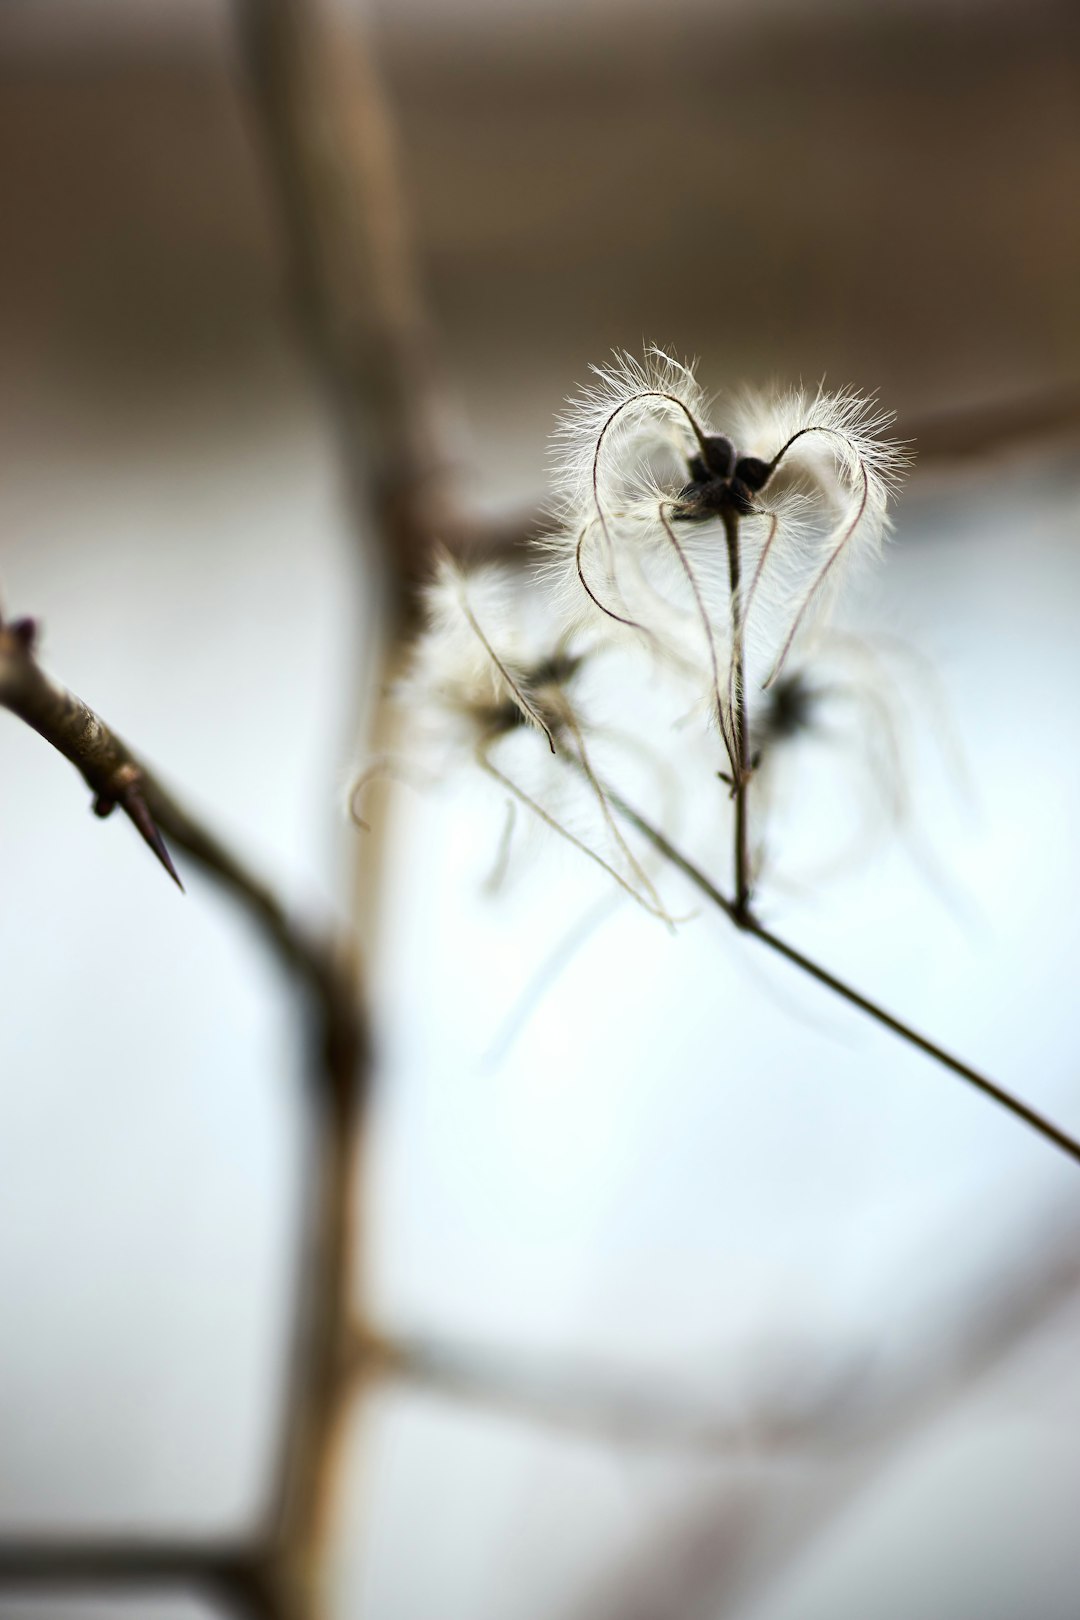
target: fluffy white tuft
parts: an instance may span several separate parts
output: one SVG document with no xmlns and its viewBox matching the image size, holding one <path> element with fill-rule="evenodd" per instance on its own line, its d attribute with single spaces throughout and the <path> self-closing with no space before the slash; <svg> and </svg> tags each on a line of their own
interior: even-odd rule
<svg viewBox="0 0 1080 1620">
<path fill-rule="evenodd" d="M 599 516 L 606 503 L 619 503 L 632 493 L 640 464 L 665 452 L 683 463 L 695 444 L 693 422 L 705 419 L 709 405 L 694 375 L 694 362 L 685 363 L 657 348 L 649 348 L 642 362 L 624 351 L 615 351 L 610 365 L 589 367 L 596 380 L 569 400 L 557 423 L 552 443 L 552 470 L 556 518 L 573 522 Z"/>
<path fill-rule="evenodd" d="M 450 721 L 479 739 L 491 731 L 495 715 L 512 705 L 526 722 L 546 732 L 546 727 L 528 691 L 530 671 L 547 659 L 563 637 L 535 593 L 522 591 L 520 578 L 504 566 L 490 564 L 465 572 L 444 554 L 437 562 L 435 575 L 423 593 L 425 627 L 415 643 L 410 667 L 400 687 L 400 696 L 420 715 L 427 711 L 441 726 Z"/>
<path fill-rule="evenodd" d="M 643 862 L 634 854 L 616 820 L 591 761 L 586 725 L 569 688 L 575 686 L 583 659 L 573 651 L 567 633 L 552 622 L 550 603 L 544 593 L 524 588 L 520 575 L 490 564 L 466 572 L 444 555 L 423 595 L 425 625 L 414 646 L 410 667 L 396 690 L 399 700 L 408 708 L 428 749 L 442 753 L 449 763 L 470 760 L 537 819 L 585 855 L 646 910 L 671 924 Z M 566 803 L 586 810 L 589 830 L 576 831 L 567 818 Z M 537 748 L 540 733 L 546 746 Z"/>
<path fill-rule="evenodd" d="M 560 421 L 554 443 L 557 528 L 542 542 L 550 558 L 548 575 L 563 622 L 603 638 L 634 641 L 657 651 L 683 671 L 696 670 L 722 727 L 730 730 L 735 642 L 750 678 L 767 683 L 777 675 L 798 635 L 827 608 L 854 563 L 877 554 L 887 527 L 888 501 L 908 462 L 904 449 L 883 436 L 893 417 L 855 391 L 745 394 L 717 421 L 691 367 L 653 348 L 642 362 L 620 353 L 572 403 Z M 771 470 L 750 511 L 738 517 L 740 584 L 737 604 L 732 601 L 727 540 L 719 513 L 688 522 L 684 496 L 704 440 L 719 433 L 732 441 L 737 457 L 754 456 Z"/>
</svg>

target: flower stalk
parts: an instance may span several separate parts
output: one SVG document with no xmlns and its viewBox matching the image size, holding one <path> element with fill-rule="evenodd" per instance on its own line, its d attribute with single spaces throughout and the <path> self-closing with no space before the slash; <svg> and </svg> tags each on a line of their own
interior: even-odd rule
<svg viewBox="0 0 1080 1620">
<path fill-rule="evenodd" d="M 608 786 L 606 792 L 610 804 L 668 863 L 682 873 L 700 893 L 742 931 L 756 939 L 842 999 L 860 1010 L 905 1042 L 956 1075 L 1080 1164 L 1080 1142 L 994 1081 L 925 1036 L 765 927 L 749 908 L 726 896 L 698 866 L 673 844 L 663 832 Z"/>
<path fill-rule="evenodd" d="M 735 739 L 737 771 L 733 788 L 734 810 L 734 844 L 735 908 L 741 914 L 749 915 L 751 876 L 749 844 L 748 794 L 751 772 L 749 748 L 749 729 L 746 685 L 744 620 L 741 593 L 741 563 L 738 513 L 727 506 L 722 513 L 728 560 L 730 595 L 732 650 L 731 658 L 732 724 Z"/>
</svg>

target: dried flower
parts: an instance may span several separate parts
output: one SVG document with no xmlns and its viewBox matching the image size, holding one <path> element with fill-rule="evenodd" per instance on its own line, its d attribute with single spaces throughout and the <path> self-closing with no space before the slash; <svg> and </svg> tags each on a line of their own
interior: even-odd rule
<svg viewBox="0 0 1080 1620">
<path fill-rule="evenodd" d="M 544 543 L 558 588 L 554 602 L 508 570 L 490 565 L 465 572 L 443 557 L 424 596 L 425 624 L 400 693 L 435 746 L 471 760 L 511 796 L 606 870 L 646 908 L 668 920 L 648 873 L 627 842 L 591 758 L 580 693 L 582 671 L 605 641 L 646 642 L 697 684 L 721 732 L 730 768 L 722 773 L 735 801 L 735 907 L 746 915 L 755 865 L 746 794 L 764 745 L 751 734 L 761 706 L 748 700 L 752 686 L 773 686 L 801 629 L 821 606 L 854 557 L 876 550 L 884 532 L 889 493 L 904 463 L 903 453 L 880 434 L 889 419 L 855 393 L 745 397 L 728 412 L 729 434 L 718 431 L 691 368 L 654 349 L 642 363 L 620 354 L 570 406 L 557 434 L 558 529 Z M 569 776 L 592 807 L 593 832 L 580 837 L 554 809 Z M 796 687 L 773 690 L 774 722 Z M 548 758 L 547 775 L 536 776 L 536 750 Z M 532 738 L 528 755 L 509 738 Z"/>
<path fill-rule="evenodd" d="M 902 448 L 880 436 L 892 418 L 854 392 L 742 396 L 726 414 L 727 433 L 717 430 L 692 368 L 654 348 L 642 363 L 622 353 L 569 405 L 556 434 L 556 531 L 545 540 L 566 622 L 602 635 L 643 640 L 684 670 L 702 676 L 736 776 L 740 773 L 739 707 L 750 672 L 766 686 L 777 678 L 800 631 L 824 607 L 854 560 L 877 551 L 886 528 L 888 498 L 906 463 Z"/>
<path fill-rule="evenodd" d="M 410 667 L 397 692 L 415 720 L 429 749 L 440 751 L 448 765 L 469 759 L 519 803 L 604 870 L 645 909 L 670 922 L 648 874 L 621 831 L 591 761 L 586 725 L 574 690 L 588 655 L 572 634 L 551 622 L 550 605 L 541 593 L 523 588 L 521 576 L 491 564 L 466 572 L 443 555 L 423 596 L 425 625 L 414 646 Z M 568 774 L 573 786 L 592 806 L 610 851 L 607 856 L 570 828 L 550 805 L 566 794 Z M 537 790 L 526 789 L 496 752 L 504 740 L 531 736 L 548 765 Z M 362 789 L 372 773 L 364 773 L 353 792 Z"/>
</svg>

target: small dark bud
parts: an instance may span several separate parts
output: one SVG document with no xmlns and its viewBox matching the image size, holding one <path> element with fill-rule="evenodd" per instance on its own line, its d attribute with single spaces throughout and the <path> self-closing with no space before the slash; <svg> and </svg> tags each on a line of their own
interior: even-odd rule
<svg viewBox="0 0 1080 1620">
<path fill-rule="evenodd" d="M 699 454 L 689 458 L 688 467 L 692 480 L 696 483 L 704 483 L 708 477 L 708 472 L 704 462 Z"/>
<path fill-rule="evenodd" d="M 709 471 L 715 478 L 729 478 L 735 465 L 736 453 L 732 441 L 723 435 L 709 435 L 704 438 L 703 449 L 703 457 Z"/>
<path fill-rule="evenodd" d="M 735 475 L 750 491 L 757 492 L 765 486 L 773 471 L 772 465 L 756 457 L 744 457 L 739 460 L 735 470 Z"/>
</svg>

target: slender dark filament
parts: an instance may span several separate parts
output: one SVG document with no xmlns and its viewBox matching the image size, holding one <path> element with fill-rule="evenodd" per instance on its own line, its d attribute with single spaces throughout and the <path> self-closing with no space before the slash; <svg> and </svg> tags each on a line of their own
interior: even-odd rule
<svg viewBox="0 0 1080 1620">
<path fill-rule="evenodd" d="M 698 582 L 687 557 L 664 510 L 677 503 L 661 500 L 657 509 L 663 530 L 679 561 L 690 587 L 707 641 L 712 671 L 715 703 L 718 722 L 734 777 L 738 775 L 739 763 L 737 747 L 729 726 L 729 717 L 733 710 L 731 705 L 726 714 L 720 688 L 719 662 L 712 626 Z M 731 682 L 729 676 L 729 699 L 731 691 Z"/>
<path fill-rule="evenodd" d="M 766 690 L 773 684 L 782 671 L 796 636 L 812 603 L 825 582 L 826 578 L 856 532 L 864 517 L 869 498 L 869 474 L 865 459 L 860 455 L 848 436 L 835 429 L 818 426 L 811 426 L 798 430 L 774 456 L 770 466 L 774 471 L 793 444 L 802 437 L 812 434 L 819 434 L 838 439 L 848 447 L 857 460 L 862 482 L 861 494 L 855 515 L 848 524 L 811 585 L 796 614 L 773 666 L 763 685 Z"/>
<path fill-rule="evenodd" d="M 674 406 L 682 412 L 690 426 L 703 456 L 707 456 L 707 445 L 702 431 L 693 414 L 682 400 L 676 396 L 659 390 L 644 390 L 619 403 L 609 415 L 601 427 L 594 450 L 592 469 L 592 489 L 595 507 L 610 551 L 611 543 L 599 495 L 599 466 L 601 453 L 606 436 L 616 420 L 623 412 L 633 405 L 647 399 L 660 400 Z"/>
<path fill-rule="evenodd" d="M 459 589 L 458 594 L 461 607 L 467 621 L 506 684 L 519 708 L 545 735 L 552 753 L 556 753 L 556 745 L 551 728 L 528 698 L 522 688 L 499 657 L 481 627 L 470 607 L 464 589 Z"/>
<path fill-rule="evenodd" d="M 655 640 L 654 635 L 645 625 L 616 613 L 602 602 L 588 583 L 583 569 L 582 554 L 585 541 L 592 523 L 584 527 L 578 538 L 575 554 L 576 569 L 581 585 L 596 607 L 607 617 L 626 626 L 642 633 L 651 640 Z M 608 543 L 610 551 L 611 544 L 609 539 Z"/>
<path fill-rule="evenodd" d="M 636 878 L 653 903 L 659 915 L 666 915 L 659 896 L 647 873 L 630 848 L 613 815 L 605 794 L 593 770 L 583 735 L 569 704 L 565 699 L 561 705 L 562 716 L 575 741 L 581 770 L 598 804 L 602 816 L 616 845 L 623 855 Z"/>
<path fill-rule="evenodd" d="M 554 817 L 510 778 L 491 762 L 484 744 L 477 747 L 476 759 L 481 768 L 543 822 L 610 876 L 631 898 L 651 915 L 672 926 L 672 919 L 662 907 L 658 908 L 645 898 L 607 861 Z"/>
</svg>

